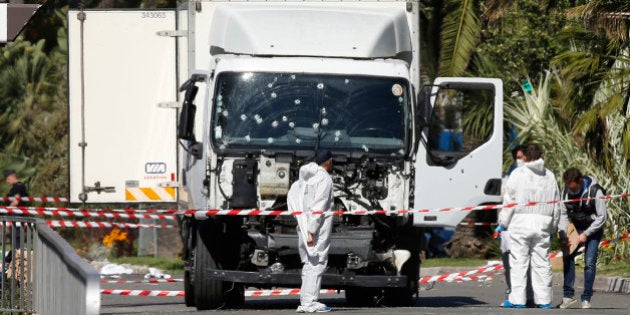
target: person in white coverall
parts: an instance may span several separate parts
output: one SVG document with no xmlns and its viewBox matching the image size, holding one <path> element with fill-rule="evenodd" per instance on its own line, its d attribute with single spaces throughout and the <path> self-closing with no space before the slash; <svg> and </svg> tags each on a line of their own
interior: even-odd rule
<svg viewBox="0 0 630 315">
<path fill-rule="evenodd" d="M 526 303 L 527 271 L 530 267 L 532 285 L 534 293 L 534 302 L 540 308 L 547 309 L 551 308 L 552 296 L 552 272 L 549 258 L 550 238 L 556 232 L 560 216 L 560 209 L 558 204 L 542 204 L 548 201 L 559 200 L 559 190 L 554 173 L 545 168 L 540 147 L 535 144 L 529 144 L 525 149 L 526 162 L 523 167 L 516 168 L 510 176 L 506 184 L 503 205 L 515 203 L 520 204 L 531 202 L 538 202 L 534 205 L 521 205 L 502 209 L 499 215 L 499 224 L 510 231 L 510 259 L 511 291 L 504 307 L 524 308 Z"/>
<path fill-rule="evenodd" d="M 332 153 L 328 150 L 318 150 L 315 157 L 315 161 L 300 167 L 299 178 L 290 188 L 287 199 L 289 211 L 300 211 L 304 213 L 296 216 L 298 223 L 299 252 L 303 264 L 302 275 L 302 282 L 300 294 L 300 305 L 296 312 L 330 312 L 330 307 L 318 302 L 322 276 L 326 269 L 330 244 L 330 237 L 332 226 L 332 218 L 330 214 L 333 207 L 333 183 L 329 173 L 332 169 Z"/>
</svg>

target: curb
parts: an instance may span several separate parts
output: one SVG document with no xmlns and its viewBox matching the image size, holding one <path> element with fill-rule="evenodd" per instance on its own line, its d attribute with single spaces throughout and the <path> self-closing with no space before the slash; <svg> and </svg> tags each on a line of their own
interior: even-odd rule
<svg viewBox="0 0 630 315">
<path fill-rule="evenodd" d="M 626 293 L 626 294 L 630 293 L 630 278 L 609 277 L 607 283 L 607 287 L 605 291 L 603 292 L 622 293 Z"/>
</svg>

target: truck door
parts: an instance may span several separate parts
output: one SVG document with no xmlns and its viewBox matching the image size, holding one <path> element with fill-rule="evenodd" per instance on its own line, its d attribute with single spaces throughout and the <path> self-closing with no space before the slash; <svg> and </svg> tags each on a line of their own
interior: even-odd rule
<svg viewBox="0 0 630 315">
<path fill-rule="evenodd" d="M 415 188 L 414 209 L 442 209 L 442 211 L 425 212 L 414 215 L 414 224 L 420 226 L 455 226 L 470 212 L 448 210 L 443 208 L 474 206 L 483 204 L 500 202 L 500 195 L 502 164 L 503 111 L 502 106 L 503 100 L 502 81 L 498 79 L 474 78 L 437 78 L 434 83 L 430 96 L 431 111 L 427 114 L 415 163 Z"/>
<path fill-rule="evenodd" d="M 99 203 L 174 202 L 178 195 L 173 183 L 177 182 L 176 147 L 176 110 L 172 108 L 174 103 L 158 106 L 159 103 L 177 101 L 176 38 L 168 36 L 158 36 L 158 32 L 176 30 L 175 11 L 149 10 L 145 11 L 135 10 L 117 11 L 113 10 L 81 12 L 72 9 L 68 14 L 69 46 L 69 100 L 70 196 L 71 202 L 82 202 L 80 195 L 87 186 L 87 201 Z"/>
</svg>

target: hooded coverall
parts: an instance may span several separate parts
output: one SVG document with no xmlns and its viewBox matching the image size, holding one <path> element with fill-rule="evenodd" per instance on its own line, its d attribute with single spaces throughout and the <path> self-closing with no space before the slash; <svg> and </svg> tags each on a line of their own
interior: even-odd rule
<svg viewBox="0 0 630 315">
<path fill-rule="evenodd" d="M 531 280 L 534 293 L 534 302 L 539 305 L 550 304 L 552 299 L 552 272 L 549 258 L 550 236 L 556 232 L 560 216 L 560 210 L 558 204 L 539 204 L 526 206 L 508 207 L 501 210 L 499 217 L 499 224 L 509 230 L 510 244 L 510 269 L 512 289 L 508 300 L 515 305 L 526 305 L 527 269 L 531 268 Z M 526 162 L 524 166 L 514 170 L 506 183 L 504 199 L 504 204 L 536 202 L 545 202 L 559 199 L 559 192 L 555 175 L 545 167 L 542 158 L 531 162 Z"/>
<path fill-rule="evenodd" d="M 315 163 L 310 163 L 300 167 L 299 178 L 291 187 L 288 193 L 287 202 L 289 211 L 302 211 L 303 213 L 296 216 L 298 223 L 299 254 L 303 263 L 302 276 L 302 284 L 300 294 L 300 301 L 302 306 L 308 306 L 317 302 L 321 285 L 322 276 L 327 266 L 328 254 L 330 246 L 330 235 L 332 227 L 332 216 L 328 214 L 313 214 L 314 211 L 331 211 L 333 206 L 333 197 L 332 193 L 333 185 L 331 177 L 325 169 Z M 307 246 L 308 233 L 313 233 L 314 246 Z"/>
</svg>

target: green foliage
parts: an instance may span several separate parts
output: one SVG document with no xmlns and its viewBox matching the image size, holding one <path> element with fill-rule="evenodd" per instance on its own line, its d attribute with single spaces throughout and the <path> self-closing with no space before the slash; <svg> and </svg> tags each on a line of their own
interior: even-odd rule
<svg viewBox="0 0 630 315">
<path fill-rule="evenodd" d="M 594 177 L 606 190 L 608 194 L 617 195 L 630 191 L 630 170 L 627 162 L 623 157 L 621 136 L 626 127 L 626 119 L 619 112 L 606 118 L 609 127 L 607 133 L 599 136 L 609 139 L 607 145 L 612 157 L 605 163 L 599 163 L 587 151 L 582 149 L 573 137 L 569 129 L 560 121 L 559 116 L 552 105 L 552 90 L 561 90 L 566 88 L 565 83 L 558 74 L 547 72 L 535 85 L 531 93 L 525 93 L 523 98 L 515 100 L 505 106 L 506 118 L 520 130 L 519 138 L 524 142 L 535 142 L 540 144 L 545 152 L 544 157 L 547 168 L 554 171 L 557 179 L 561 181 L 561 175 L 568 167 L 577 167 L 584 173 Z M 608 217 L 604 238 L 611 239 L 627 233 L 627 228 L 630 224 L 630 214 L 627 210 L 630 206 L 629 198 L 615 198 L 607 202 Z M 615 255 L 602 257 L 604 261 L 612 259 L 616 254 L 626 258 L 630 253 L 630 242 L 623 242 L 615 247 Z M 563 183 L 559 181 L 558 186 L 562 187 Z"/>
<path fill-rule="evenodd" d="M 34 43 L 19 39 L 14 42 L 6 44 L 0 51 L 0 115 L 0 149 L 0 168 L 16 168 L 21 179 L 29 184 L 31 195 L 52 195 L 63 196 L 67 194 L 67 105 L 66 86 L 67 48 L 47 50 L 46 41 L 42 39 Z M 67 42 L 64 31 L 55 31 L 61 43 Z M 59 11 L 57 18 L 66 16 Z M 1 187 L 4 192 L 9 188 L 5 186 Z"/>
<path fill-rule="evenodd" d="M 476 72 L 480 71 L 489 76 L 502 78 L 505 84 L 505 91 L 519 91 L 519 81 L 526 77 L 540 72 L 544 69 L 548 69 L 550 61 L 562 48 L 557 36 L 564 23 L 564 11 L 562 5 L 563 1 L 558 1 L 557 5 L 552 7 L 545 3 L 538 0 L 525 0 L 512 7 L 503 8 L 499 17 L 487 21 L 481 33 L 482 39 L 476 50 L 476 64 L 470 69 Z M 481 70 L 486 68 L 489 61 L 493 64 L 494 68 L 492 72 Z M 490 13 L 486 13 L 491 17 Z"/>
<path fill-rule="evenodd" d="M 464 72 L 468 65 L 472 54 L 479 39 L 480 35 L 480 23 L 477 12 L 475 10 L 475 1 L 471 0 L 462 0 L 458 1 L 445 1 L 446 11 L 442 25 L 439 76 L 461 76 Z"/>
</svg>

